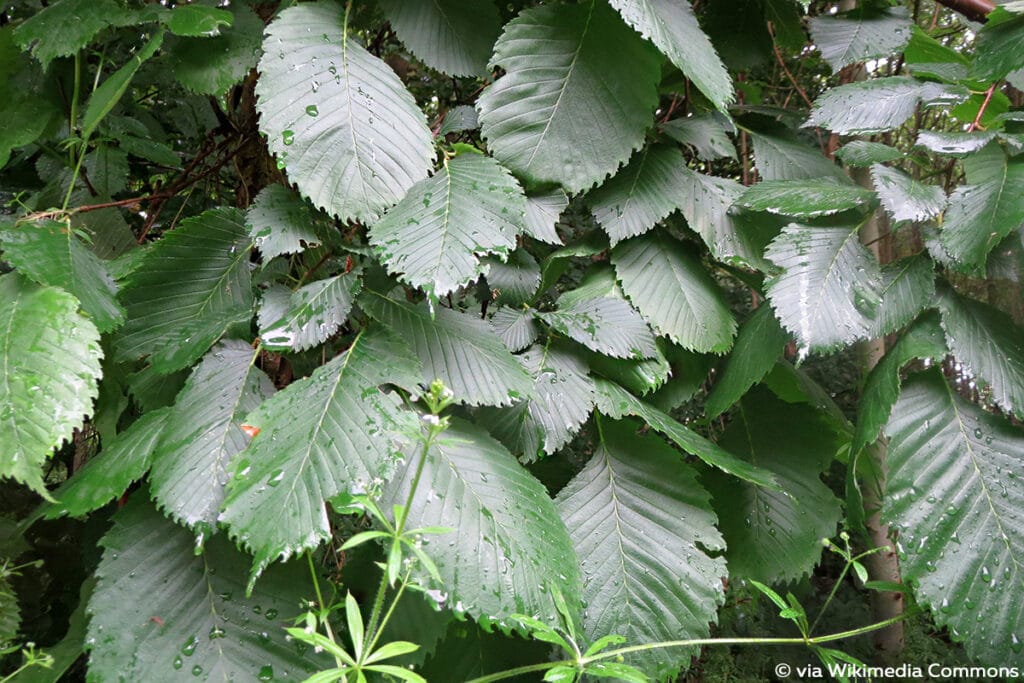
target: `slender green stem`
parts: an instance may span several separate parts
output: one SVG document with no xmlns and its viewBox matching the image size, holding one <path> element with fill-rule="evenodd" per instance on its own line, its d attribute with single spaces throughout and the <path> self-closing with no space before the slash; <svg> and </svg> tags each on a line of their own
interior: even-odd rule
<svg viewBox="0 0 1024 683">
<path fill-rule="evenodd" d="M 893 618 L 855 629 L 817 637 L 763 638 L 708 638 L 658 642 L 620 648 L 603 652 L 576 660 L 564 660 L 526 666 L 486 675 L 473 679 L 466 683 L 489 683 L 510 678 L 526 673 L 548 670 L 557 666 L 567 666 L 574 667 L 594 662 L 618 657 L 628 654 L 658 649 L 715 645 L 819 645 L 865 634 L 885 628 L 912 615 L 912 611 Z"/>
<path fill-rule="evenodd" d="M 68 132 L 70 138 L 73 136 L 77 125 L 78 111 L 81 83 L 81 62 L 80 51 L 76 51 L 74 55 L 74 64 L 73 87 L 72 96 L 70 104 L 69 128 Z M 74 146 L 69 146 L 69 165 L 74 165 L 76 160 Z"/>
<path fill-rule="evenodd" d="M 403 594 L 409 579 L 411 571 L 407 571 L 406 575 L 399 583 L 398 589 L 388 609 L 380 620 L 379 626 L 367 646 L 363 649 L 368 653 L 373 651 L 379 638 L 393 614 Z"/>
<path fill-rule="evenodd" d="M 851 566 L 851 561 L 848 560 L 834 584 L 818 614 L 808 631 L 808 634 L 812 634 L 820 621 L 834 597 L 839 587 L 845 578 Z"/>
<path fill-rule="evenodd" d="M 319 583 L 318 577 L 313 560 L 311 551 L 307 551 L 306 555 L 317 600 L 320 610 L 326 609 Z M 329 619 L 326 615 L 322 620 L 327 637 L 336 644 L 338 644 L 336 637 L 330 625 Z M 344 666 L 344 662 L 339 658 L 335 656 L 336 667 L 340 668 Z"/>
<path fill-rule="evenodd" d="M 85 148 L 86 144 L 83 140 L 79 153 L 72 175 L 70 179 L 68 188 L 61 207 L 61 212 L 66 211 L 75 187 L 85 155 Z"/>
</svg>

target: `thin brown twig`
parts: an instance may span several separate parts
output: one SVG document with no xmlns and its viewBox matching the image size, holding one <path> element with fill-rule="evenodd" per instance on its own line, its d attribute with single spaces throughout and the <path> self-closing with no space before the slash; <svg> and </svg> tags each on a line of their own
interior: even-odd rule
<svg viewBox="0 0 1024 683">
<path fill-rule="evenodd" d="M 767 21 L 767 28 L 772 40 L 773 50 L 779 65 L 798 93 L 809 108 L 813 108 L 813 103 L 806 92 L 798 82 L 786 64 L 783 56 L 775 40 L 775 33 L 772 21 Z"/>
<path fill-rule="evenodd" d="M 986 92 L 985 98 L 974 120 L 966 132 L 972 132 L 982 127 L 981 124 L 981 120 L 990 102 L 998 83 L 998 81 L 992 83 Z"/>
</svg>

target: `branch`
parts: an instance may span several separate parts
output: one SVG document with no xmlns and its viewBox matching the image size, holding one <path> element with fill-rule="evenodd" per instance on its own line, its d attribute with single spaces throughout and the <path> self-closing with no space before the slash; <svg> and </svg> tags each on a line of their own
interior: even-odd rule
<svg viewBox="0 0 1024 683">
<path fill-rule="evenodd" d="M 963 15 L 968 19 L 972 21 L 983 23 L 987 22 L 987 15 L 994 10 L 996 6 L 992 0 L 936 0 L 936 2 Z"/>
</svg>

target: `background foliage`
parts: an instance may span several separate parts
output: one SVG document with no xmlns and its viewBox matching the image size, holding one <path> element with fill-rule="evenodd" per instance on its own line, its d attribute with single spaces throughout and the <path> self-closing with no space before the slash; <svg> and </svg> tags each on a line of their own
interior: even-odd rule
<svg viewBox="0 0 1024 683">
<path fill-rule="evenodd" d="M 743 0 L 737 2 L 456 0 L 277 1 L 6 0 L 0 18 L 0 444 L 0 673 L 30 680 L 264 680 L 344 676 L 346 650 L 385 639 L 374 680 L 466 680 L 522 665 L 573 680 L 549 662 L 551 644 L 573 640 L 581 649 L 707 638 L 797 635 L 755 582 L 773 586 L 800 606 L 829 608 L 814 636 L 907 616 L 869 639 L 848 637 L 836 646 L 862 660 L 1024 665 L 1024 297 L 1024 4 Z M 808 661 L 809 651 L 688 646 L 647 649 L 596 664 L 589 673 L 620 680 L 769 676 L 772 661 Z M 822 547 L 843 530 L 857 552 L 891 544 L 858 564 Z M 43 668 L 32 642 L 52 656 Z"/>
</svg>

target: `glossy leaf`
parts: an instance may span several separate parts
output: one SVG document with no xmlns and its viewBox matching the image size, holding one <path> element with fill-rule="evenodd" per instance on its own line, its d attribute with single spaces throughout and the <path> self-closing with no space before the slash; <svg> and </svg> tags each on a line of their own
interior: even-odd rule
<svg viewBox="0 0 1024 683">
<path fill-rule="evenodd" d="M 547 5 L 526 10 L 507 24 L 495 47 L 492 64 L 503 68 L 506 73 L 485 91 L 478 102 L 482 132 L 494 157 L 530 183 L 557 183 L 572 194 L 590 188 L 612 173 L 641 145 L 657 100 L 658 63 L 656 53 L 604 3 L 592 1 L 577 5 Z"/>
<path fill-rule="evenodd" d="M 532 462 L 542 455 L 555 453 L 568 443 L 589 417 L 595 403 L 594 388 L 586 364 L 566 349 L 550 344 L 542 346 L 536 345 L 517 357 L 534 380 L 534 398 L 505 409 L 483 409 L 479 414 L 491 433 L 526 462 Z"/>
<path fill-rule="evenodd" d="M 636 154 L 625 168 L 587 196 L 587 203 L 591 207 L 598 222 L 610 236 L 612 246 L 622 240 L 645 233 L 678 208 L 677 189 L 680 179 L 679 168 L 685 163 L 678 151 L 667 145 L 651 145 Z"/>
<path fill-rule="evenodd" d="M 881 300 L 875 313 L 873 337 L 880 337 L 891 333 L 909 323 L 923 310 L 934 305 L 935 299 L 935 280 L 934 265 L 931 260 L 920 254 L 886 264 L 881 269 L 882 282 L 879 292 Z"/>
<path fill-rule="evenodd" d="M 736 205 L 750 210 L 767 212 L 785 216 L 809 218 L 831 215 L 863 207 L 872 199 L 873 195 L 870 191 L 853 185 L 836 183 L 826 179 L 809 180 L 791 180 L 765 181 L 749 187 L 737 200 Z"/>
<path fill-rule="evenodd" d="M 731 348 L 736 325 L 720 290 L 697 260 L 677 241 L 661 234 L 632 239 L 618 246 L 613 252 L 612 259 L 623 290 L 645 318 L 662 334 L 689 350 L 720 353 Z"/>
<path fill-rule="evenodd" d="M 241 81 L 258 61 L 264 24 L 254 12 L 245 6 L 234 5 L 230 8 L 233 15 L 232 25 L 228 28 L 221 28 L 216 37 L 190 38 L 180 38 L 169 42 L 168 49 L 174 69 L 174 76 L 180 83 L 193 92 L 210 95 L 223 95 L 231 86 Z M 178 6 L 175 12 L 191 6 Z"/>
<path fill-rule="evenodd" d="M 442 72 L 455 76 L 478 76 L 485 72 L 487 63 L 500 30 L 500 19 L 497 9 L 491 0 L 480 0 L 469 3 L 458 0 L 378 0 L 395 32 L 410 51 L 428 65 Z"/>
<path fill-rule="evenodd" d="M 807 124 L 827 128 L 837 134 L 848 135 L 858 135 L 883 132 L 897 128 L 914 115 L 920 103 L 935 100 L 955 103 L 957 98 L 966 99 L 967 93 L 948 92 L 937 84 L 924 82 L 908 77 L 897 76 L 867 80 L 840 86 L 829 90 L 818 97 Z"/>
<path fill-rule="evenodd" d="M 285 309 L 279 317 L 261 325 L 260 336 L 265 349 L 281 351 L 299 351 L 319 345 L 336 333 L 346 320 L 362 285 L 360 271 L 353 271 L 349 273 L 332 277 L 305 285 L 291 294 Z"/>
<path fill-rule="evenodd" d="M 54 493 L 57 503 L 47 510 L 47 517 L 52 518 L 64 515 L 79 517 L 98 509 L 125 493 L 132 483 L 142 478 L 149 469 L 155 447 L 166 425 L 171 409 L 166 407 L 148 411 L 129 427 L 108 442 L 104 442 L 102 451 L 92 458 Z"/>
<path fill-rule="evenodd" d="M 123 15 L 123 11 L 115 0 L 59 0 L 35 14 L 19 26 L 15 32 L 15 39 L 22 48 L 30 49 L 45 69 L 54 58 L 73 54 L 86 46 L 102 30 Z"/>
<path fill-rule="evenodd" d="M 60 446 L 92 411 L 92 404 L 97 395 L 97 383 L 101 374 L 100 361 L 103 355 L 99 345 L 99 334 L 92 322 L 78 311 L 78 300 L 60 289 L 38 285 L 13 272 L 0 276 L 0 422 L 0 443 L 4 444 L 4 457 L 0 458 L 0 479 L 12 478 L 48 498 L 40 468 L 55 447 Z"/>
<path fill-rule="evenodd" d="M 583 574 L 584 628 L 590 640 L 612 633 L 624 636 L 631 644 L 706 637 L 724 599 L 721 580 L 726 564 L 717 552 L 725 549 L 707 493 L 698 482 L 695 471 L 680 460 L 678 453 L 653 436 L 637 436 L 638 422 L 600 422 L 601 444 L 590 461 L 557 496 L 558 510 L 570 531 Z M 673 648 L 631 655 L 627 662 L 660 679 L 687 666 L 696 649 Z"/>
<path fill-rule="evenodd" d="M 981 80 L 995 81 L 1006 77 L 1009 73 L 1024 67 L 1024 17 L 999 8 L 990 14 L 989 19 L 978 33 L 977 40 L 977 55 L 972 66 L 972 76 Z"/>
<path fill-rule="evenodd" d="M 327 229 L 323 215 L 315 211 L 295 192 L 281 185 L 274 184 L 265 188 L 258 194 L 246 213 L 245 222 L 250 228 L 250 234 L 265 263 L 282 254 L 295 254 L 324 243 Z"/>
<path fill-rule="evenodd" d="M 870 6 L 862 9 L 855 9 L 839 16 L 819 16 L 810 21 L 811 36 L 824 58 L 836 72 L 850 64 L 870 58 L 888 56 L 901 50 L 910 39 L 912 23 L 903 8 L 879 10 Z"/>
<path fill-rule="evenodd" d="M 38 224 L 23 224 L 17 229 L 0 231 L 0 246 L 3 250 L 4 259 L 25 275 L 42 284 L 62 288 L 75 295 L 100 332 L 109 332 L 124 323 L 125 312 L 116 299 L 117 287 L 105 265 L 74 233 L 68 224 L 54 221 L 46 221 Z"/>
<path fill-rule="evenodd" d="M 232 322 L 246 320 L 252 315 L 253 302 L 248 264 L 251 242 L 240 211 L 232 209 L 214 209 L 184 221 L 147 251 L 124 285 L 121 297 L 129 318 L 117 338 L 117 358 L 126 361 L 148 355 L 153 366 L 161 372 L 170 372 L 187 367 L 213 345 Z"/>
<path fill-rule="evenodd" d="M 835 152 L 835 156 L 843 161 L 847 166 L 866 167 L 900 159 L 904 156 L 898 149 L 884 144 L 865 140 L 858 139 L 850 141 Z"/>
<path fill-rule="evenodd" d="M 781 327 L 770 306 L 761 305 L 740 327 L 736 342 L 718 379 L 707 398 L 705 405 L 705 411 L 709 418 L 714 418 L 726 411 L 773 368 L 789 340 L 789 336 Z"/>
<path fill-rule="evenodd" d="M 1024 467 L 1024 436 L 1015 428 L 955 395 L 937 370 L 909 379 L 887 425 L 889 477 L 882 517 L 899 529 L 899 549 L 904 580 L 913 582 L 918 600 L 930 607 L 937 624 L 948 627 L 954 640 L 962 641 L 968 652 L 988 663 L 1017 661 L 1024 627 L 1018 602 L 1009 597 L 1021 589 L 1024 528 L 1019 517 L 1024 494 L 1020 481 Z"/>
<path fill-rule="evenodd" d="M 554 228 L 561 214 L 567 207 L 569 202 L 565 192 L 560 189 L 556 189 L 546 192 L 527 196 L 527 204 L 524 229 L 525 233 L 537 240 L 551 244 L 562 245 L 562 240 Z"/>
<path fill-rule="evenodd" d="M 477 279 L 484 269 L 478 257 L 497 253 L 504 258 L 515 246 L 515 237 L 522 228 L 526 210 L 526 199 L 514 178 L 492 158 L 472 153 L 463 153 L 445 162 L 433 177 L 417 183 L 391 211 L 371 228 L 370 238 L 385 265 L 405 281 L 428 292 L 433 297 L 444 296 Z"/>
<path fill-rule="evenodd" d="M 235 680 L 301 676 L 326 666 L 327 660 L 310 650 L 301 652 L 287 640 L 284 628 L 297 614 L 300 603 L 314 595 L 307 568 L 302 564 L 275 567 L 268 571 L 252 596 L 245 596 L 248 559 L 222 538 L 213 538 L 199 554 L 195 553 L 193 534 L 165 519 L 146 501 L 144 493 L 133 495 L 130 503 L 115 516 L 114 525 L 100 542 L 105 552 L 97 570 L 99 581 L 90 600 L 90 619 L 86 641 L 89 652 L 89 680 Z"/>
<path fill-rule="evenodd" d="M 651 42 L 700 89 L 716 108 L 724 111 L 734 99 L 732 82 L 713 45 L 699 25 L 688 2 L 674 2 L 670 0 L 610 0 L 610 4 L 617 10 L 626 22 Z"/>
<path fill-rule="evenodd" d="M 516 613 L 530 613 L 549 623 L 558 623 L 557 611 L 551 597 L 554 589 L 559 590 L 569 604 L 579 604 L 580 574 L 570 537 L 543 485 L 529 474 L 505 448 L 479 427 L 457 418 L 426 455 L 420 483 L 407 514 L 410 528 L 446 527 L 454 530 L 431 540 L 426 549 L 436 564 L 452 607 L 485 623 L 495 621 L 513 626 L 509 618 Z M 385 499 L 395 503 L 404 502 L 417 469 L 421 446 L 415 445 L 415 453 L 385 491 Z"/>
<path fill-rule="evenodd" d="M 764 389 L 756 389 L 741 400 L 737 411 L 721 439 L 722 446 L 774 474 L 783 491 L 777 491 L 716 477 L 710 486 L 720 520 L 720 527 L 728 545 L 727 556 L 731 575 L 771 583 L 780 583 L 799 578 L 810 572 L 821 556 L 821 538 L 832 538 L 841 516 L 840 502 L 819 478 L 840 447 L 840 438 L 818 412 L 807 406 L 785 403 Z"/>
<path fill-rule="evenodd" d="M 700 158 L 711 161 L 721 158 L 736 158 L 736 150 L 727 133 L 736 133 L 735 128 L 720 114 L 704 114 L 675 119 L 660 125 L 662 132 L 677 142 L 692 147 Z"/>
<path fill-rule="evenodd" d="M 822 155 L 820 151 L 805 144 L 788 131 L 774 130 L 770 132 L 757 132 L 751 135 L 755 166 L 764 181 L 784 180 L 813 179 L 830 177 L 843 181 L 848 180 L 840 168 Z"/>
<path fill-rule="evenodd" d="M 399 432 L 409 424 L 398 397 L 377 388 L 388 381 L 414 385 L 418 367 L 404 344 L 380 328 L 364 330 L 345 352 L 314 371 L 310 377 L 295 382 L 263 403 L 243 421 L 259 430 L 249 446 L 230 463 L 231 480 L 220 520 L 228 525 L 230 536 L 254 554 L 256 574 L 274 560 L 289 557 L 316 546 L 331 535 L 325 502 L 343 493 L 365 493 L 375 482 L 393 473 L 405 439 Z"/>
<path fill-rule="evenodd" d="M 344 8 L 336 3 L 320 2 L 293 6 L 281 12 L 268 28 L 256 91 L 261 130 L 266 134 L 270 151 L 282 162 L 299 191 L 317 206 L 344 220 L 372 221 L 427 175 L 434 155 L 425 117 L 396 74 L 381 60 L 361 47 L 344 25 Z"/>
<path fill-rule="evenodd" d="M 228 466 L 233 457 L 249 444 L 250 439 L 241 428 L 246 416 L 274 393 L 274 387 L 269 378 L 255 366 L 256 352 L 248 343 L 227 339 L 210 350 L 192 373 L 177 398 L 152 453 L 152 467 L 149 478 L 152 498 L 166 515 L 201 534 L 211 532 L 215 527 L 229 477 Z"/>
<path fill-rule="evenodd" d="M 770 246 L 765 256 L 785 271 L 767 284 L 768 298 L 783 326 L 795 335 L 800 345 L 811 351 L 829 351 L 871 334 L 880 297 L 881 274 L 877 261 L 859 242 L 857 230 L 850 227 L 814 227 L 791 223 Z"/>
<path fill-rule="evenodd" d="M 616 420 L 628 415 L 639 417 L 687 453 L 695 455 L 709 465 L 734 476 L 764 487 L 779 489 L 774 476 L 768 471 L 734 456 L 680 423 L 667 414 L 640 400 L 614 383 L 607 380 L 596 379 L 598 411 Z"/>
<path fill-rule="evenodd" d="M 987 397 L 1001 408 L 1019 417 L 1024 417 L 1024 335 L 1007 314 L 988 304 L 961 296 L 948 288 L 942 288 L 938 301 L 947 341 L 951 352 L 977 380 L 981 387 L 988 388 Z"/>
<path fill-rule="evenodd" d="M 875 164 L 870 168 L 875 189 L 882 204 L 894 222 L 909 221 L 920 222 L 935 218 L 944 211 L 947 199 L 942 187 L 920 183 L 902 171 L 879 164 Z"/>
<path fill-rule="evenodd" d="M 966 184 L 958 186 L 950 195 L 940 235 L 942 244 L 951 256 L 964 265 L 974 267 L 982 266 L 989 251 L 1009 233 L 1024 224 L 1024 158 L 1008 159 L 1000 147 L 991 144 L 965 161 Z"/>
<path fill-rule="evenodd" d="M 654 336 L 640 314 L 624 299 L 611 296 L 590 298 L 566 297 L 560 300 L 558 310 L 539 314 L 540 318 L 556 330 L 592 350 L 616 358 L 650 358 L 656 355 Z"/>
<path fill-rule="evenodd" d="M 360 306 L 409 344 L 422 364 L 423 372 L 418 374 L 425 384 L 440 378 L 453 392 L 456 400 L 471 405 L 507 405 L 532 395 L 533 380 L 486 322 L 475 317 L 445 308 L 436 308 L 434 317 L 422 306 L 414 306 L 367 290 L 360 300 Z"/>
</svg>

